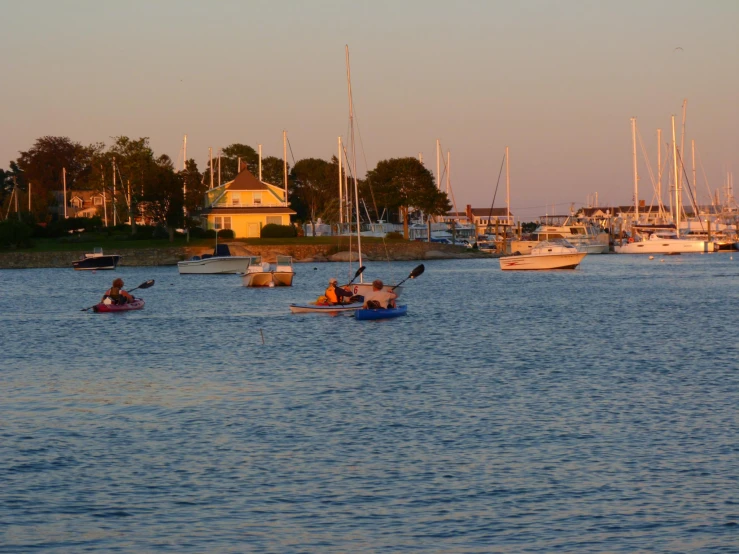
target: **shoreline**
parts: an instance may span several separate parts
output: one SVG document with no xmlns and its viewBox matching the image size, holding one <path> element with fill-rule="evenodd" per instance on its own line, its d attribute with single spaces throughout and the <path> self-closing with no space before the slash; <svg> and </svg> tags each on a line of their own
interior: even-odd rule
<svg viewBox="0 0 739 554">
<path fill-rule="evenodd" d="M 372 261 L 405 261 L 447 259 L 494 258 L 499 256 L 457 246 L 422 242 L 395 242 L 384 244 L 374 244 L 363 246 L 362 253 L 363 260 Z M 356 249 L 337 250 L 336 245 L 247 245 L 237 242 L 226 242 L 234 256 L 261 256 L 265 261 L 274 262 L 277 255 L 291 256 L 295 263 L 340 262 L 359 259 Z M 118 267 L 167 266 L 176 266 L 177 262 L 188 259 L 192 256 L 212 253 L 213 247 L 194 247 L 132 248 L 122 248 L 114 253 L 122 255 Z M 15 251 L 0 253 L 0 269 L 72 268 L 72 264 L 82 256 L 79 250 L 64 251 L 31 252 Z"/>
</svg>

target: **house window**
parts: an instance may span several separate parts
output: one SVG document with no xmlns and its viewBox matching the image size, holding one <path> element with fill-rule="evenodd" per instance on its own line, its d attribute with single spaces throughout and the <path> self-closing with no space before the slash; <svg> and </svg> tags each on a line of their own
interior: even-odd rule
<svg viewBox="0 0 739 554">
<path fill-rule="evenodd" d="M 233 192 L 232 194 L 231 192 L 231 202 L 232 206 L 240 206 L 241 204 L 241 198 L 240 193 Z"/>
<path fill-rule="evenodd" d="M 103 204 L 103 198 L 99 196 L 97 196 L 93 198 L 93 204 L 96 206 L 102 206 Z"/>
<path fill-rule="evenodd" d="M 256 205 L 261 205 L 262 201 L 262 193 L 260 192 L 254 192 L 253 195 L 253 204 Z"/>
<path fill-rule="evenodd" d="M 232 229 L 231 222 L 231 216 L 216 216 L 214 219 L 214 227 L 216 230 L 227 229 Z"/>
<path fill-rule="evenodd" d="M 280 216 L 267 216 L 266 219 L 266 223 L 268 224 L 272 224 L 281 225 L 282 223 L 282 217 Z"/>
<path fill-rule="evenodd" d="M 71 200 L 71 204 L 73 207 L 80 208 L 82 207 L 82 200 L 79 198 L 76 197 Z"/>
</svg>

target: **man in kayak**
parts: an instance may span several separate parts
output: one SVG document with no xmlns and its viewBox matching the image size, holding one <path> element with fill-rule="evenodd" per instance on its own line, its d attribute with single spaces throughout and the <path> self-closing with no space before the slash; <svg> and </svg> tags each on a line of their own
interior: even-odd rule
<svg viewBox="0 0 739 554">
<path fill-rule="evenodd" d="M 111 287 L 103 296 L 101 302 L 105 302 L 108 297 L 114 305 L 119 305 L 134 301 L 134 297 L 123 289 L 124 283 L 121 278 L 116 278 L 113 282 Z"/>
<path fill-rule="evenodd" d="M 347 290 L 338 286 L 338 280 L 332 277 L 329 281 L 329 285 L 324 294 L 330 304 L 341 304 L 345 303 L 344 298 L 346 298 L 347 303 L 352 296 L 352 294 Z"/>
<path fill-rule="evenodd" d="M 386 309 L 395 307 L 395 299 L 397 298 L 397 294 L 391 291 L 383 290 L 383 284 L 382 280 L 378 279 L 372 282 L 372 291 L 364 296 L 364 309 L 382 308 Z"/>
</svg>

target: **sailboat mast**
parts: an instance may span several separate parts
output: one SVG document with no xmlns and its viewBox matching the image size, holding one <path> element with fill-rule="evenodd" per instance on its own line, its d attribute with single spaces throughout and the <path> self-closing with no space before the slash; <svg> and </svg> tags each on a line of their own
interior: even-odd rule
<svg viewBox="0 0 739 554">
<path fill-rule="evenodd" d="M 339 135 L 338 140 L 338 175 L 339 197 L 339 206 L 340 226 L 343 226 L 344 221 L 343 214 L 343 189 L 342 166 L 342 149 L 341 138 Z"/>
<path fill-rule="evenodd" d="M 636 118 L 632 116 L 631 120 L 632 126 L 632 140 L 633 160 L 634 182 L 634 195 L 635 217 L 634 222 L 638 224 L 639 218 L 639 210 L 638 187 L 638 173 L 636 151 Z"/>
<path fill-rule="evenodd" d="M 210 189 L 213 189 L 214 180 L 213 171 L 212 147 L 209 147 L 209 161 L 210 185 Z"/>
<path fill-rule="evenodd" d="M 362 267 L 361 233 L 360 224 L 360 216 L 358 194 L 358 185 L 356 163 L 356 151 L 353 120 L 353 105 L 351 83 L 350 62 L 348 45 L 345 45 L 347 76 L 349 108 L 349 112 L 351 140 L 352 160 L 351 159 L 354 184 L 354 194 L 357 230 L 358 255 L 359 259 L 359 266 Z M 360 282 L 363 282 L 362 274 L 360 274 Z"/>
<path fill-rule="evenodd" d="M 437 189 L 440 190 L 441 179 L 440 172 L 440 142 L 438 138 L 436 141 L 436 163 L 437 185 Z"/>
<path fill-rule="evenodd" d="M 68 216 L 67 215 L 67 202 L 66 181 L 66 168 L 63 168 L 62 176 L 63 178 L 63 185 L 64 207 L 64 216 L 65 220 Z"/>
<path fill-rule="evenodd" d="M 680 197 L 678 185 L 678 174 L 677 149 L 675 127 L 675 116 L 672 114 L 672 131 L 673 153 L 674 176 L 675 188 L 675 217 L 676 231 L 678 238 L 680 233 Z"/>
<path fill-rule="evenodd" d="M 698 200 L 698 190 L 696 176 L 695 152 L 695 141 L 691 140 L 692 167 L 693 189 L 695 194 L 696 204 Z M 696 211 L 698 211 L 698 206 L 696 206 Z M 701 215 L 698 212 L 696 215 L 697 216 Z"/>
<path fill-rule="evenodd" d="M 507 222 L 509 226 L 509 230 L 513 231 L 510 219 L 510 182 L 509 159 L 509 148 L 510 147 L 506 146 L 506 155 L 505 153 L 506 161 L 506 194 L 507 216 Z"/>
<path fill-rule="evenodd" d="M 258 144 L 258 159 L 259 157 L 258 172 L 259 180 L 261 183 L 262 179 L 262 144 Z"/>
<path fill-rule="evenodd" d="M 117 195 L 116 184 L 116 172 L 117 170 L 114 156 L 112 160 L 113 178 L 113 195 L 112 199 L 113 207 L 113 226 L 115 227 L 117 224 L 116 195 Z"/>
<path fill-rule="evenodd" d="M 657 128 L 657 137 L 658 147 L 657 149 L 658 167 L 657 198 L 658 198 L 659 216 L 661 220 L 663 214 L 662 191 L 661 187 L 662 177 L 661 154 L 661 129 Z"/>
<path fill-rule="evenodd" d="M 287 141 L 286 130 L 283 130 L 283 162 L 284 184 L 284 201 L 287 206 L 288 184 L 287 161 Z"/>
<path fill-rule="evenodd" d="M 187 188 L 187 179 L 186 175 L 183 175 L 183 215 L 185 220 L 187 220 L 187 210 L 186 206 Z M 185 134 L 183 138 L 183 172 L 187 171 L 187 135 Z"/>
</svg>

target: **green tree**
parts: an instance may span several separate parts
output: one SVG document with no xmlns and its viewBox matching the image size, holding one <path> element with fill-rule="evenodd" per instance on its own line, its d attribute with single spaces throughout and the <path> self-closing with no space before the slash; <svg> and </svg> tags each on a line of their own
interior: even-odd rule
<svg viewBox="0 0 739 554">
<path fill-rule="evenodd" d="M 163 154 L 147 167 L 144 179 L 145 184 L 143 193 L 141 197 L 141 202 L 146 204 L 146 212 L 156 223 L 164 226 L 168 229 L 170 241 L 173 241 L 175 228 L 184 225 L 183 198 L 183 188 L 184 180 L 182 175 L 175 172 L 171 159 Z"/>
<path fill-rule="evenodd" d="M 247 169 L 254 175 L 258 175 L 258 153 L 250 146 L 239 143 L 234 143 L 222 149 L 221 156 L 221 172 L 222 184 L 235 178 L 238 173 L 238 164 L 240 159 L 242 165 L 246 164 Z"/>
<path fill-rule="evenodd" d="M 16 165 L 19 171 L 15 176 L 20 189 L 26 190 L 29 182 L 32 186 L 32 196 L 39 201 L 32 203 L 34 207 L 34 212 L 46 212 L 47 207 L 52 203 L 53 197 L 52 192 L 63 189 L 63 171 L 66 172 L 67 191 L 73 188 L 88 188 L 89 176 L 92 169 L 91 162 L 100 145 L 94 145 L 86 147 L 68 137 L 44 136 L 36 140 L 31 148 L 26 151 L 21 151 L 20 156 L 16 161 Z"/>
<path fill-rule="evenodd" d="M 338 164 L 333 164 L 321 159 L 308 158 L 296 162 L 291 172 L 292 179 L 291 196 L 294 202 L 306 210 L 305 219 L 311 221 L 313 226 L 313 233 L 315 237 L 315 224 L 319 216 L 331 223 L 338 221 L 338 202 L 331 202 L 336 195 L 335 188 L 338 181 Z"/>
<path fill-rule="evenodd" d="M 272 156 L 270 156 L 262 159 L 262 181 L 278 187 L 284 187 L 284 168 L 283 159 Z M 290 167 L 288 163 L 288 172 L 290 172 Z"/>
<path fill-rule="evenodd" d="M 415 157 L 406 157 L 379 161 L 376 168 L 368 172 L 366 180 L 361 193 L 363 198 L 370 197 L 374 199 L 374 204 L 384 207 L 389 211 L 398 209 L 404 228 L 404 238 L 409 239 L 408 226 L 408 213 L 411 206 L 421 209 L 421 204 L 436 206 L 439 210 L 443 204 L 443 200 L 432 193 L 435 188 L 433 175 Z"/>
</svg>

